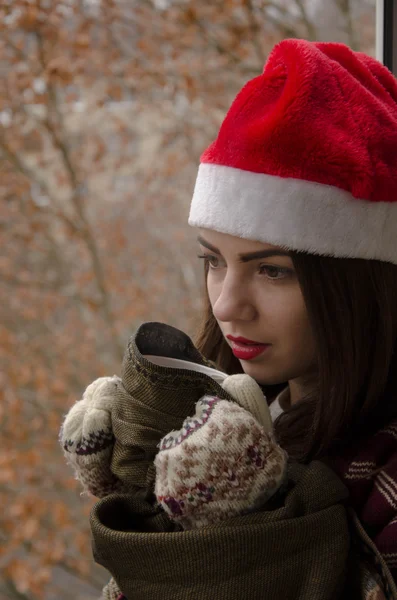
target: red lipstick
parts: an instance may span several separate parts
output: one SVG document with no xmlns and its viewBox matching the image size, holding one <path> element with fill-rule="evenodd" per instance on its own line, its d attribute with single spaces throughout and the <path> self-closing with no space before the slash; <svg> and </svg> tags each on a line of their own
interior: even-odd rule
<svg viewBox="0 0 397 600">
<path fill-rule="evenodd" d="M 231 346 L 233 354 L 239 359 L 244 360 L 250 360 L 258 356 L 264 352 L 270 345 L 258 342 L 242 337 L 236 337 L 229 335 L 225 336 L 232 342 Z"/>
</svg>

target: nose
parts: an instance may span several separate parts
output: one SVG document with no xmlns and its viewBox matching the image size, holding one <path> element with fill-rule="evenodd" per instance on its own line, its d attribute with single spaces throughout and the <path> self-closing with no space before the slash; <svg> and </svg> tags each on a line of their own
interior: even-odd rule
<svg viewBox="0 0 397 600">
<path fill-rule="evenodd" d="M 221 285 L 218 295 L 212 305 L 213 314 L 217 320 L 223 322 L 250 321 L 256 317 L 257 313 L 256 309 L 252 301 L 252 294 L 250 294 L 249 286 L 245 285 L 240 278 L 236 278 L 227 274 Z"/>
</svg>

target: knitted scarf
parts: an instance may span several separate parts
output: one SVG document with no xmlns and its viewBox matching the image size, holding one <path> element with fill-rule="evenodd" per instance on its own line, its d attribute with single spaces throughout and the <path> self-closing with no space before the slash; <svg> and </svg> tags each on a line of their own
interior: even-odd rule
<svg viewBox="0 0 397 600">
<path fill-rule="evenodd" d="M 365 530 L 374 542 L 397 583 L 397 422 L 393 422 L 387 427 L 380 431 L 359 447 L 352 448 L 334 462 L 334 468 L 348 489 L 350 497 L 349 502 L 356 512 Z M 113 595 L 108 596 L 104 594 L 103 598 L 107 600 L 126 600 L 125 596 L 116 594 L 117 586 Z M 112 579 L 108 587 L 115 585 Z M 372 598 L 370 590 L 367 598 Z"/>
<path fill-rule="evenodd" d="M 348 450 L 345 454 L 334 461 L 334 469 L 349 490 L 349 503 L 354 509 L 367 533 L 375 544 L 397 583 L 397 422 L 392 422 L 389 426 L 377 433 L 364 443 Z M 116 597 L 120 600 L 126 600 L 125 596 L 109 596 L 109 600 Z"/>
<path fill-rule="evenodd" d="M 365 529 L 374 542 L 389 568 L 397 583 L 397 421 L 394 421 L 362 444 L 353 446 L 340 457 L 333 462 L 333 468 L 348 488 L 350 495 L 349 502 L 354 509 Z"/>
<path fill-rule="evenodd" d="M 335 470 L 348 489 L 350 497 L 349 502 L 354 509 L 366 531 L 370 536 L 387 564 L 397 584 L 397 420 L 378 432 L 363 444 L 358 447 L 353 447 L 342 456 L 334 461 Z"/>
<path fill-rule="evenodd" d="M 375 544 L 386 563 L 397 584 L 397 421 L 393 421 L 388 426 L 377 433 L 359 446 L 351 447 L 345 454 L 334 461 L 333 466 L 336 472 L 349 490 L 349 503 L 355 511 L 367 533 Z M 125 600 L 124 596 L 119 600 Z"/>
<path fill-rule="evenodd" d="M 364 441 L 353 443 L 336 458 L 331 461 L 331 466 L 349 490 L 349 503 L 358 516 L 365 529 L 378 548 L 397 583 L 397 421 L 393 421 L 386 427 Z M 273 402 L 270 407 L 270 411 L 273 421 L 286 409 L 285 401 L 286 390 L 283 390 Z"/>
</svg>

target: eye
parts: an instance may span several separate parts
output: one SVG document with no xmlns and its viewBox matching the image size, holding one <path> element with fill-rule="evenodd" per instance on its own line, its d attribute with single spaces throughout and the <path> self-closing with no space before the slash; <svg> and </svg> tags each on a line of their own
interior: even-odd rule
<svg viewBox="0 0 397 600">
<path fill-rule="evenodd" d="M 260 274 L 265 275 L 269 279 L 274 280 L 283 279 L 287 277 L 291 272 L 290 270 L 284 267 L 280 267 L 269 265 L 260 265 L 259 270 Z"/>
<path fill-rule="evenodd" d="M 220 261 L 218 257 L 214 255 L 206 254 L 202 254 L 204 255 L 198 255 L 198 258 L 202 259 L 208 264 L 210 269 L 216 269 L 220 268 Z"/>
</svg>

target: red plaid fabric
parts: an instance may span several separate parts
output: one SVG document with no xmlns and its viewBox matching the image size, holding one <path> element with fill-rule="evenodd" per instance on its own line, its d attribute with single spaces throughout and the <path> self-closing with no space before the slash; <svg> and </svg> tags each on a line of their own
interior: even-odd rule
<svg viewBox="0 0 397 600">
<path fill-rule="evenodd" d="M 397 420 L 377 433 L 358 448 L 352 448 L 342 457 L 337 459 L 334 464 L 335 469 L 350 491 L 350 501 L 360 520 L 386 561 L 395 580 L 397 583 Z"/>
</svg>

